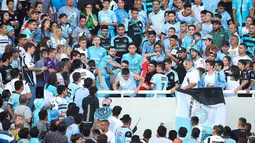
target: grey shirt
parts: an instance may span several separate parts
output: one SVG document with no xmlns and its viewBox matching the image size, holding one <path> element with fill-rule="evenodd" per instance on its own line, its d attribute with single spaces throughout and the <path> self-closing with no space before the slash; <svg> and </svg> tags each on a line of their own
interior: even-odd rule
<svg viewBox="0 0 255 143">
<path fill-rule="evenodd" d="M 44 122 L 39 121 L 36 126 L 38 128 L 39 132 L 39 134 L 43 133 L 48 131 L 47 127 L 47 123 L 42 123 Z"/>
<path fill-rule="evenodd" d="M 25 120 L 31 118 L 32 117 L 32 113 L 31 109 L 27 106 L 23 105 L 18 105 L 20 106 L 17 106 L 16 110 L 15 108 L 14 114 L 23 116 Z M 30 125 L 29 124 L 25 122 L 25 123 L 24 127 L 29 128 L 30 128 Z"/>
</svg>

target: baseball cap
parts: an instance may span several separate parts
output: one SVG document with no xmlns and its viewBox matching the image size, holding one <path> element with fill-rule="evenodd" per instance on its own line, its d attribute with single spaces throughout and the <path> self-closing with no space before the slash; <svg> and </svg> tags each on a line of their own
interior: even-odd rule
<svg viewBox="0 0 255 143">
<path fill-rule="evenodd" d="M 178 48 L 177 54 L 178 53 L 186 52 L 186 49 L 181 47 L 182 48 Z"/>
<path fill-rule="evenodd" d="M 13 30 L 15 29 L 11 26 L 7 26 L 7 33 L 8 33 Z"/>
<path fill-rule="evenodd" d="M 213 39 L 212 35 L 206 34 L 208 35 L 206 35 L 202 38 L 203 40 L 208 39 Z"/>
<path fill-rule="evenodd" d="M 200 51 L 198 46 L 197 45 L 193 45 L 195 46 L 192 46 L 190 50 L 193 50 L 200 54 Z"/>
<path fill-rule="evenodd" d="M 56 65 L 56 71 L 58 72 L 63 69 L 65 64 L 63 63 L 65 62 L 58 62 Z"/>
<path fill-rule="evenodd" d="M 215 24 L 213 23 L 221 25 L 221 22 L 219 20 L 216 20 L 212 21 L 212 24 Z"/>
<path fill-rule="evenodd" d="M 110 106 L 110 105 L 112 101 L 110 98 L 104 98 L 102 102 L 102 105 L 105 106 Z"/>
</svg>

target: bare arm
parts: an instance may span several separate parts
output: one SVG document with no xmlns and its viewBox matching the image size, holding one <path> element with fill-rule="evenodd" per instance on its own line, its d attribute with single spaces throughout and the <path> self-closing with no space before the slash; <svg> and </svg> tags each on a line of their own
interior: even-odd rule
<svg viewBox="0 0 255 143">
<path fill-rule="evenodd" d="M 253 17 L 254 15 L 254 8 L 252 8 L 248 11 L 250 12 L 250 16 Z"/>
<path fill-rule="evenodd" d="M 234 9 L 232 10 L 233 16 L 233 20 L 235 25 L 236 24 L 237 26 L 236 15 L 236 9 Z"/>
<path fill-rule="evenodd" d="M 12 105 L 10 104 L 7 105 L 7 110 L 9 114 L 10 114 L 13 119 L 15 118 L 15 115 L 12 110 Z"/>
<path fill-rule="evenodd" d="M 113 84 L 113 90 L 118 90 L 117 85 L 119 84 L 119 80 L 117 75 Z"/>
<path fill-rule="evenodd" d="M 190 89 L 196 86 L 198 83 L 191 83 L 189 84 L 183 88 L 183 90 Z"/>
<path fill-rule="evenodd" d="M 246 80 L 242 83 L 241 84 L 241 85 L 237 87 L 234 91 L 235 94 L 237 94 L 238 90 L 241 90 L 248 82 L 248 80 Z"/>
<path fill-rule="evenodd" d="M 176 63 L 178 63 L 180 60 L 172 55 L 171 53 L 167 53 L 166 55 L 173 61 Z"/>
<path fill-rule="evenodd" d="M 92 16 L 94 15 L 91 15 L 92 20 L 94 25 L 95 25 L 95 28 L 98 24 L 98 21 Z"/>
<path fill-rule="evenodd" d="M 104 87 L 102 83 L 102 74 L 100 70 L 96 69 L 97 75 L 98 75 L 99 83 L 100 86 L 103 90 Z"/>
<path fill-rule="evenodd" d="M 121 66 L 121 65 L 110 60 L 109 59 L 108 63 L 113 66 L 116 67 L 120 68 Z"/>
</svg>

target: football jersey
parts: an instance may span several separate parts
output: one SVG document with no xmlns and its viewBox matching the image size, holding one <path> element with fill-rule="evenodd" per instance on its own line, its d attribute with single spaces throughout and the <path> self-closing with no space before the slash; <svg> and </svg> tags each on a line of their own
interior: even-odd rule
<svg viewBox="0 0 255 143">
<path fill-rule="evenodd" d="M 88 48 L 88 59 L 93 60 L 95 61 L 97 68 L 103 58 L 104 57 L 108 54 L 107 53 L 105 49 L 101 47 L 97 47 L 99 48 L 92 46 Z"/>
<path fill-rule="evenodd" d="M 68 93 L 66 97 L 67 102 L 68 104 L 72 102 L 73 102 L 73 98 L 75 94 L 76 91 L 80 88 L 79 85 L 73 82 L 71 82 L 70 84 L 69 82 L 68 89 Z"/>
<path fill-rule="evenodd" d="M 128 128 L 124 127 L 119 127 L 121 128 L 118 128 L 115 135 L 116 139 L 116 143 L 130 143 L 131 141 L 132 135 L 133 135 L 132 131 Z"/>
<path fill-rule="evenodd" d="M 154 84 L 154 86 L 153 90 L 167 90 L 168 82 L 168 77 L 163 73 L 158 73 L 154 75 L 153 75 L 151 80 L 150 82 Z M 158 97 L 166 97 L 166 95 L 164 94 L 158 94 Z"/>
</svg>

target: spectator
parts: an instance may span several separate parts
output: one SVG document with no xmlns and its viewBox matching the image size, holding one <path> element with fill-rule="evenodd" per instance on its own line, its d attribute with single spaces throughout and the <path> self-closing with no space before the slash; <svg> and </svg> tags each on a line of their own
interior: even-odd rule
<svg viewBox="0 0 255 143">
<path fill-rule="evenodd" d="M 164 11 L 160 10 L 160 2 L 156 0 L 153 0 L 152 5 L 153 5 L 153 9 L 154 9 L 151 13 L 150 12 L 148 17 L 151 23 L 151 26 L 150 27 L 158 34 L 156 35 L 160 35 L 161 31 L 165 21 L 164 18 Z"/>
<path fill-rule="evenodd" d="M 15 116 L 14 112 L 19 105 L 20 105 L 19 98 L 24 88 L 23 82 L 19 80 L 17 81 L 16 81 L 14 85 L 15 87 L 15 92 L 11 94 L 11 98 L 10 96 L 7 107 L 7 110 L 13 119 L 15 119 L 16 115 Z"/>
<path fill-rule="evenodd" d="M 196 46 L 193 46 L 190 50 L 191 55 L 194 63 L 194 67 L 197 68 L 204 68 L 205 70 L 205 59 L 201 57 L 200 50 L 199 52 L 199 47 L 195 45 Z M 209 43 L 209 40 L 208 41 Z"/>
<path fill-rule="evenodd" d="M 131 122 L 132 121 L 131 117 L 127 114 L 126 114 L 121 118 L 123 125 L 124 126 L 122 126 L 116 130 L 115 136 L 116 140 L 116 143 L 119 143 L 126 142 L 130 141 L 132 136 L 133 136 L 133 132 L 130 128 Z M 139 140 L 140 142 L 140 139 Z"/>
<path fill-rule="evenodd" d="M 230 138 L 231 128 L 227 126 L 224 127 L 223 138 L 226 143 L 236 143 L 236 141 Z"/>
<path fill-rule="evenodd" d="M 120 113 L 121 115 L 122 108 L 119 106 L 114 106 L 113 111 L 112 109 L 112 114 L 113 114 L 111 118 L 109 120 L 110 124 L 109 129 L 111 131 L 115 134 L 117 129 L 121 127 L 123 124 L 121 120 L 119 118 Z"/>
<path fill-rule="evenodd" d="M 252 60 L 246 53 L 247 49 L 247 45 L 242 43 L 241 43 L 238 48 L 238 56 L 237 57 L 233 57 L 232 59 L 232 63 L 235 65 L 237 65 L 237 62 L 242 59 L 243 60 L 248 60 L 252 61 Z"/>
<path fill-rule="evenodd" d="M 206 48 L 205 53 L 206 57 L 208 57 L 211 51 L 212 52 L 217 53 L 219 50 L 216 44 L 215 46 L 213 43 L 213 39 L 215 39 L 211 36 L 213 35 L 206 35 L 203 37 L 204 43 L 205 41 Z"/>
<path fill-rule="evenodd" d="M 196 140 L 201 141 L 202 141 L 202 136 L 203 128 L 200 124 L 199 126 L 199 118 L 197 116 L 193 116 L 191 119 L 191 123 L 193 128 L 195 128 L 199 129 L 200 133 L 199 131 L 199 135 L 196 139 Z"/>
<path fill-rule="evenodd" d="M 243 137 L 247 137 L 248 135 L 246 131 L 245 130 L 245 125 L 247 122 L 247 120 L 245 118 L 241 117 L 240 117 L 238 121 L 238 129 L 232 130 L 230 134 L 230 138 L 234 139 L 237 143 L 239 139 L 239 138 Z"/>
<path fill-rule="evenodd" d="M 0 47 L 0 57 L 2 57 L 3 52 L 4 54 L 5 46 L 9 44 L 10 44 L 10 42 L 8 36 L 6 35 L 7 33 L 7 25 L 3 23 L 1 23 L 0 26 L 0 40 L 4 42 L 1 42 Z"/>
<path fill-rule="evenodd" d="M 228 31 L 228 26 L 229 24 L 233 24 L 231 17 L 227 11 L 225 11 L 226 7 L 226 6 L 224 2 L 219 2 L 216 10 L 216 13 L 220 14 L 222 17 L 222 21 L 221 19 L 222 25 L 224 30 Z M 217 45 L 218 47 L 220 46 L 218 45 Z"/>
<path fill-rule="evenodd" d="M 249 28 L 252 23 L 253 25 L 253 18 L 250 16 L 249 15 L 246 19 L 245 26 L 242 27 L 242 31 L 243 37 L 244 35 L 249 33 Z"/>
<path fill-rule="evenodd" d="M 93 5 L 88 3 L 83 9 L 82 13 L 81 11 L 81 16 L 88 17 L 86 18 L 87 20 L 85 27 L 89 29 L 89 30 L 92 35 L 96 35 L 97 31 L 96 32 L 96 28 L 98 25 L 97 16 L 94 12 L 93 14 Z"/>
<path fill-rule="evenodd" d="M 40 139 L 39 138 L 39 129 L 38 131 L 37 127 L 34 127 L 30 129 L 30 137 L 31 137 L 29 141 L 29 143 L 34 143 L 32 142 L 41 143 Z"/>
<path fill-rule="evenodd" d="M 64 86 L 61 85 L 57 87 L 57 91 L 58 95 L 53 103 L 53 109 L 54 109 L 58 110 L 59 114 L 59 119 L 64 119 L 66 116 L 67 106 L 67 102 L 65 98 L 67 95 L 67 88 Z"/>
<path fill-rule="evenodd" d="M 196 128 L 194 128 L 192 129 L 191 138 L 189 139 L 185 139 L 184 138 L 183 143 L 188 143 L 186 142 L 191 143 L 197 143 L 198 142 L 198 138 L 200 133 L 200 129 Z"/>
<path fill-rule="evenodd" d="M 86 25 L 87 17 L 82 17 L 84 16 L 80 17 L 79 24 L 79 26 L 75 28 L 72 34 L 73 42 L 78 42 L 79 40 L 79 36 L 85 36 L 87 40 L 87 41 L 91 41 L 91 37 L 92 39 L 90 31 L 87 29 Z"/>
<path fill-rule="evenodd" d="M 23 34 L 25 34 L 28 42 L 33 44 L 36 45 L 37 45 L 37 42 L 36 42 L 34 37 L 32 33 L 36 31 L 37 27 L 37 25 L 36 20 L 31 19 L 26 23 L 28 23 L 28 27 L 25 29 L 24 30 L 22 33 Z"/>
<path fill-rule="evenodd" d="M 187 72 L 186 76 L 184 77 L 183 84 L 182 82 L 181 88 L 185 90 L 187 89 L 196 88 L 198 86 L 199 78 L 200 77 L 199 74 L 198 70 L 194 68 L 194 64 L 192 60 L 188 59 L 187 58 L 184 62 L 184 66 Z"/>
<path fill-rule="evenodd" d="M 178 58 L 176 61 L 176 66 L 172 69 L 175 70 L 178 74 L 178 78 L 181 85 L 183 81 L 186 74 L 186 70 L 184 66 L 184 64 L 183 64 L 187 57 L 186 56 L 186 49 L 184 48 L 179 48 L 177 52 Z"/>
<path fill-rule="evenodd" d="M 230 68 L 228 75 L 226 79 L 227 83 L 226 90 L 232 90 L 238 88 L 240 85 L 240 68 L 239 70 L 238 66 L 232 65 Z M 237 96 L 237 94 L 226 94 L 223 96 Z"/>
<path fill-rule="evenodd" d="M 30 124 L 32 120 L 32 113 L 31 109 L 27 106 L 28 100 L 27 96 L 25 95 L 21 95 L 19 98 L 20 105 L 16 107 L 15 111 L 14 112 L 15 115 L 19 115 L 24 117 L 25 121 L 25 123 L 24 127 L 29 128 L 30 128 Z"/>
<path fill-rule="evenodd" d="M 117 19 L 118 24 L 123 24 L 127 21 L 129 16 L 128 17 L 128 13 L 124 10 L 125 2 L 124 0 L 118 0 L 117 2 L 118 8 L 115 10 L 114 11 L 115 14 Z"/>
<path fill-rule="evenodd" d="M 223 61 L 223 59 L 224 57 L 229 55 L 228 50 L 229 50 L 229 46 L 230 46 L 228 41 L 227 41 L 223 42 L 223 43 L 221 47 L 221 48 L 222 49 L 217 52 L 216 61 Z"/>
<path fill-rule="evenodd" d="M 2 66 L 0 69 L 0 72 L 2 76 L 2 80 L 4 85 L 11 81 L 11 77 L 12 79 L 10 72 L 13 68 L 12 69 L 10 58 L 10 54 L 8 53 L 4 53 L 2 56 L 2 63 L 3 61 Z"/>
<path fill-rule="evenodd" d="M 170 140 L 166 138 L 166 134 L 167 130 L 166 127 L 162 126 L 159 126 L 157 130 L 157 138 L 153 138 L 149 140 L 149 143 L 160 143 L 158 142 L 163 143 L 171 143 L 171 141 Z"/>
<path fill-rule="evenodd" d="M 13 136 L 11 136 L 13 135 L 9 133 L 9 131 L 11 124 L 9 120 L 8 119 L 4 119 L 2 122 L 2 126 L 3 130 L 1 131 L 0 132 L 0 137 L 1 135 L 0 142 L 16 143 L 14 142 L 16 142 Z"/>
<path fill-rule="evenodd" d="M 183 21 L 187 22 L 188 25 L 190 25 L 194 23 L 195 21 L 194 13 L 191 9 L 192 7 L 191 3 L 185 3 L 184 5 L 184 9 L 183 11 L 179 11 L 177 14 L 177 17 L 179 21 Z"/>
<path fill-rule="evenodd" d="M 51 132 L 49 132 L 45 135 L 44 142 L 48 142 L 61 143 L 68 143 L 68 139 L 66 135 L 65 137 L 65 133 L 67 128 L 64 122 L 60 122 L 57 126 L 57 131 Z"/>
<path fill-rule="evenodd" d="M 44 86 L 44 90 L 46 90 L 51 93 L 52 93 L 53 96 L 57 96 L 58 95 L 57 92 L 57 86 L 58 82 L 57 84 L 57 78 L 56 73 L 50 73 L 48 77 L 48 81 L 47 82 Z M 55 69 L 51 69 L 54 70 L 55 72 Z"/>
<path fill-rule="evenodd" d="M 203 22 L 202 25 L 202 31 L 203 35 L 206 35 L 210 33 L 211 31 L 212 33 L 213 27 L 212 22 L 211 22 L 213 17 L 213 13 L 210 11 L 206 11 L 205 18 L 204 24 Z"/>
<path fill-rule="evenodd" d="M 207 137 L 204 141 L 205 142 L 211 143 L 215 141 L 222 142 L 224 142 L 224 140 L 221 136 L 223 132 L 223 126 L 221 125 L 216 125 L 213 127 L 212 136 Z"/>
<path fill-rule="evenodd" d="M 221 29 L 222 23 L 220 21 L 216 20 L 215 20 L 211 23 L 213 23 L 213 31 L 210 33 L 212 37 L 212 42 L 213 40 L 212 44 L 213 42 L 216 46 L 217 47 L 221 50 L 221 47 L 224 41 L 228 41 L 228 37 L 227 33 L 223 30 Z"/>
<path fill-rule="evenodd" d="M 72 135 L 79 134 L 80 132 L 80 131 L 79 127 L 83 119 L 82 116 L 82 114 L 78 114 L 74 116 L 74 122 L 75 120 L 74 124 L 70 125 L 67 129 L 65 134 L 68 138 L 68 142 L 70 143 L 70 142 Z"/>
<path fill-rule="evenodd" d="M 99 136 L 97 142 L 98 143 L 103 143 L 108 142 L 108 139 L 107 135 L 103 134 Z"/>
<path fill-rule="evenodd" d="M 101 120 L 101 124 L 100 128 L 102 132 L 103 135 L 104 133 L 107 137 L 107 142 L 111 143 L 115 143 L 115 136 L 113 132 L 109 130 L 109 124 L 110 124 L 108 120 L 103 120 L 102 122 Z"/>
<path fill-rule="evenodd" d="M 76 116 L 79 112 L 79 107 L 75 106 L 77 105 L 73 106 L 69 106 L 71 105 L 71 102 L 68 106 L 69 108 L 67 110 L 67 117 L 63 119 L 63 120 L 68 127 L 73 124 L 75 123 L 74 120 L 75 114 Z"/>
<path fill-rule="evenodd" d="M 187 133 L 187 129 L 184 127 L 180 127 L 178 131 L 178 139 L 181 139 L 179 140 L 184 141 L 186 138 Z"/>
<path fill-rule="evenodd" d="M 59 46 L 61 45 L 66 46 L 67 44 L 66 40 L 62 37 L 62 29 L 58 26 L 54 28 L 52 35 L 50 38 L 51 38 L 51 47 L 55 49 Z"/>
<path fill-rule="evenodd" d="M 23 128 L 18 132 L 18 136 L 20 137 L 18 141 L 17 139 L 17 143 L 23 143 L 23 142 L 27 143 L 29 140 L 28 141 L 29 133 L 29 129 L 27 128 Z"/>
<path fill-rule="evenodd" d="M 174 130 L 170 130 L 168 134 L 168 139 L 170 139 L 173 143 L 174 141 L 177 137 L 177 132 Z"/>
<path fill-rule="evenodd" d="M 148 31 L 148 40 L 145 40 L 142 45 L 142 56 L 144 56 L 144 54 L 150 54 L 155 52 L 154 50 L 154 46 L 156 42 L 157 44 L 156 36 L 156 32 L 154 31 Z"/>
<path fill-rule="evenodd" d="M 48 116 L 48 114 L 46 110 L 41 110 L 39 113 L 39 117 L 40 121 L 36 124 L 36 126 L 39 131 L 39 132 L 40 137 L 43 133 L 44 134 L 49 131 L 49 126 L 47 122 L 46 123 Z"/>
<path fill-rule="evenodd" d="M 255 42 L 253 42 L 255 34 L 255 24 L 250 24 L 248 33 L 243 35 L 243 43 L 247 45 L 247 49 L 248 55 L 252 57 L 253 55 L 254 57 L 254 50 Z"/>
</svg>

